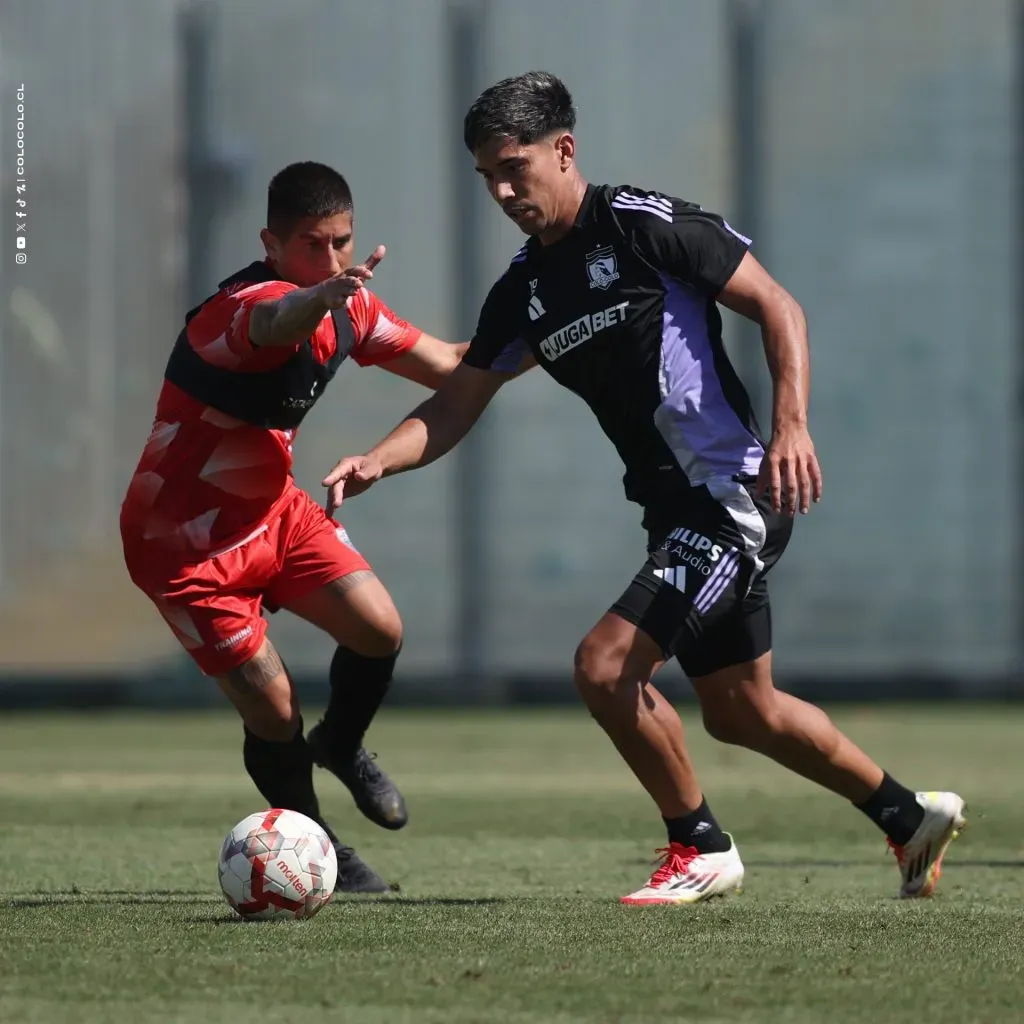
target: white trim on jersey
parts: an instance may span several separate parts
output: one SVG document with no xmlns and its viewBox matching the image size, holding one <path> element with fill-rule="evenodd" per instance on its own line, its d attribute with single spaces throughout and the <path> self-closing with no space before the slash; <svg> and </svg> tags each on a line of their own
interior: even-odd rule
<svg viewBox="0 0 1024 1024">
<path fill-rule="evenodd" d="M 672 204 L 670 200 L 662 196 L 651 194 L 641 194 L 623 191 L 615 195 L 612 202 L 620 200 L 644 204 L 648 203 L 662 206 L 668 212 L 672 212 Z"/>
<path fill-rule="evenodd" d="M 527 257 L 527 246 L 525 243 L 517 252 L 511 261 L 511 264 L 525 261 Z"/>
<path fill-rule="evenodd" d="M 406 334 L 406 328 L 392 321 L 384 312 L 380 311 L 366 338 L 362 341 L 364 346 L 379 345 L 387 348 L 390 344 L 400 342 Z"/>
<path fill-rule="evenodd" d="M 620 193 L 611 202 L 611 208 L 633 212 L 644 212 L 649 213 L 669 223 L 673 223 L 672 207 L 668 201 L 654 196 L 647 197 L 634 195 L 629 193 Z"/>
<path fill-rule="evenodd" d="M 738 239 L 749 247 L 753 244 L 752 239 L 735 230 L 723 217 L 723 224 L 726 229 Z"/>
<path fill-rule="evenodd" d="M 286 283 L 276 280 L 263 281 L 250 284 L 236 291 L 231 291 L 227 293 L 229 298 L 236 299 L 243 298 L 253 293 L 270 285 Z"/>
</svg>

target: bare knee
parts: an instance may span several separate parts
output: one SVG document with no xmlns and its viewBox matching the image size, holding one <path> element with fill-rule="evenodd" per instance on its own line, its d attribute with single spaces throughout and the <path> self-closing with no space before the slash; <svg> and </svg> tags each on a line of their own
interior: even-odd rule
<svg viewBox="0 0 1024 1024">
<path fill-rule="evenodd" d="M 643 688 L 663 661 L 663 654 L 659 646 L 645 633 L 613 612 L 608 612 L 581 642 L 575 654 L 574 683 L 592 715 L 600 720 L 610 716 L 618 718 L 625 714 L 634 715 L 640 713 Z"/>
<path fill-rule="evenodd" d="M 595 714 L 612 700 L 620 688 L 626 681 L 626 650 L 590 634 L 581 642 L 576 651 L 574 662 L 574 681 L 577 689 L 589 709 Z"/>
<path fill-rule="evenodd" d="M 401 620 L 396 609 L 392 606 L 389 610 L 384 610 L 377 616 L 361 624 L 359 629 L 355 631 L 350 642 L 345 645 L 366 658 L 385 658 L 396 654 L 401 647 L 403 633 Z"/>
<path fill-rule="evenodd" d="M 300 711 L 297 697 L 286 669 L 275 649 L 269 642 L 265 642 L 258 652 L 246 662 L 217 678 L 219 684 L 239 712 L 247 728 L 259 738 L 276 742 L 285 742 L 294 736 L 299 723 Z"/>
<path fill-rule="evenodd" d="M 293 738 L 299 726 L 300 714 L 297 701 L 290 695 L 283 696 L 267 693 L 248 702 L 245 708 L 239 708 L 245 726 L 254 734 L 262 739 L 275 742 L 287 742 Z"/>
<path fill-rule="evenodd" d="M 400 616 L 389 594 L 372 572 L 364 571 L 355 573 L 336 581 L 328 587 L 337 599 L 338 619 L 331 633 L 340 644 L 367 658 L 386 658 L 397 653 L 402 645 L 403 628 Z"/>
</svg>

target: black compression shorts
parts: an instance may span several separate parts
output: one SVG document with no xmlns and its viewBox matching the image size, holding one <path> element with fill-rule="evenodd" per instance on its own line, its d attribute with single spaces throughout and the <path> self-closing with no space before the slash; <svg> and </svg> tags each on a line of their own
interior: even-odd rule
<svg viewBox="0 0 1024 1024">
<path fill-rule="evenodd" d="M 792 530 L 792 520 L 787 515 L 774 513 L 767 501 L 753 498 L 751 486 L 732 482 L 716 483 L 695 489 L 674 508 L 649 510 L 644 522 L 648 532 L 648 559 L 611 610 L 647 633 L 661 648 L 667 658 L 675 656 L 684 672 L 693 679 L 729 666 L 751 661 L 771 650 L 771 617 L 766 575 L 784 551 Z"/>
</svg>

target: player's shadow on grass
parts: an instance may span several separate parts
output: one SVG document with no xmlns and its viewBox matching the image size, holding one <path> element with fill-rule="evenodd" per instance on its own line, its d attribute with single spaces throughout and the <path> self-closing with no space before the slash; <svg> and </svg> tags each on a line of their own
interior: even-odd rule
<svg viewBox="0 0 1024 1024">
<path fill-rule="evenodd" d="M 189 915 L 182 920 L 186 923 L 220 926 L 247 926 L 254 927 L 259 925 L 272 926 L 276 924 L 287 923 L 287 919 L 273 920 L 245 919 L 224 909 L 224 911 L 202 915 Z"/>
<path fill-rule="evenodd" d="M 43 909 L 59 906 L 94 905 L 207 905 L 220 908 L 224 906 L 224 899 L 215 893 L 186 890 L 156 890 L 144 891 L 118 890 L 87 890 L 67 889 L 25 894 L 0 894 L 0 908 L 15 910 Z M 396 895 L 389 898 L 340 897 L 331 906 L 344 908 L 411 905 L 462 906 L 487 906 L 507 903 L 508 899 L 501 897 L 459 898 L 455 897 L 413 897 Z M 226 924 L 251 923 L 233 915 L 226 916 L 220 913 L 192 915 L 186 920 L 198 923 Z"/>
<path fill-rule="evenodd" d="M 374 908 L 378 912 L 381 907 L 396 908 L 413 905 L 441 906 L 485 906 L 509 903 L 507 899 L 500 897 L 468 898 L 416 897 L 382 898 L 347 897 L 333 901 L 325 910 L 336 913 L 350 911 L 360 908 Z M 190 915 L 184 919 L 187 923 L 205 924 L 217 926 L 260 925 L 270 926 L 281 923 L 287 919 L 276 920 L 244 919 L 234 914 L 224 913 L 211 913 Z"/>
<path fill-rule="evenodd" d="M 164 905 L 182 903 L 223 903 L 222 898 L 214 894 L 189 890 L 154 890 L 144 891 L 118 890 L 51 890 L 39 893 L 0 895 L 0 906 L 12 909 L 36 909 L 68 905 Z"/>
</svg>

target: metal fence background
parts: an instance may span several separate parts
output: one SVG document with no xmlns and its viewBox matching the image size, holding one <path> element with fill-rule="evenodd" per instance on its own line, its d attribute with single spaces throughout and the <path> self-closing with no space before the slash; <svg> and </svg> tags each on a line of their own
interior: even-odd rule
<svg viewBox="0 0 1024 1024">
<path fill-rule="evenodd" d="M 754 251 L 805 306 L 812 330 L 813 430 L 826 475 L 826 500 L 800 526 L 774 581 L 778 668 L 783 678 L 860 679 L 955 676 L 969 692 L 1015 676 L 1021 663 L 1018 358 L 1018 5 L 1010 0 L 869 0 L 842 5 L 810 0 L 754 0 L 761 62 L 761 206 Z M 185 308 L 187 200 L 183 156 L 187 139 L 179 4 L 170 0 L 11 0 L 0 6 L 0 218 L 0 668 L 78 674 L 192 671 L 121 567 L 116 528 L 119 501 L 147 432 L 164 360 Z M 358 251 L 389 245 L 376 288 L 397 311 L 432 333 L 454 338 L 460 326 L 458 211 L 480 197 L 451 188 L 463 110 L 452 103 L 451 7 L 439 1 L 223 0 L 209 4 L 215 22 L 210 113 L 214 139 L 246 167 L 221 205 L 207 259 L 216 277 L 258 256 L 267 179 L 288 161 L 317 158 L 340 168 L 354 188 Z M 732 29 L 740 0 L 525 0 L 484 3 L 477 86 L 538 66 L 565 78 L 579 105 L 580 164 L 589 179 L 661 188 L 736 218 L 739 202 Z M 565 679 L 576 641 L 621 590 L 644 557 L 638 510 L 621 499 L 621 467 L 584 407 L 537 371 L 505 389 L 486 418 L 481 647 L 485 675 Z M 457 679 L 459 645 L 456 460 L 451 457 L 422 472 L 393 480 L 345 509 L 346 526 L 393 593 L 406 622 L 405 674 Z M 338 456 L 364 449 L 422 397 L 413 384 L 350 366 L 310 419 L 297 446 L 297 479 L 310 490 Z M 25 83 L 29 263 L 14 266 L 12 123 L 14 88 Z M 298 673 L 322 672 L 331 647 L 309 627 L 279 616 L 271 631 Z M 483 205 L 482 282 L 497 276 L 521 241 L 514 227 Z M 730 344 L 756 391 L 765 388 L 755 343 L 729 318 Z"/>
</svg>

